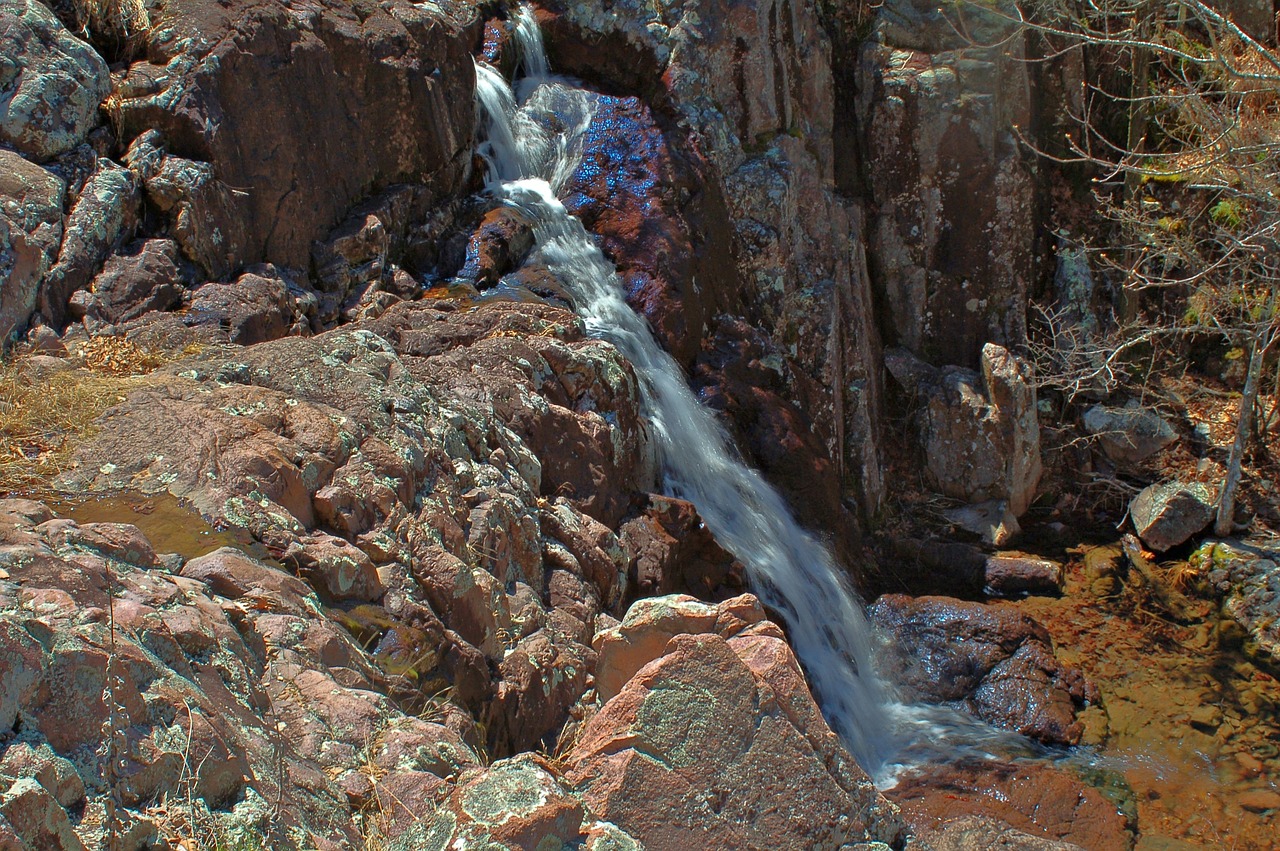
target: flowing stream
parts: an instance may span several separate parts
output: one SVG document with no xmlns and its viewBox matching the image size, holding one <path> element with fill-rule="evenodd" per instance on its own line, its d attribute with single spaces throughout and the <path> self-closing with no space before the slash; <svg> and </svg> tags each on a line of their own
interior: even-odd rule
<svg viewBox="0 0 1280 851">
<path fill-rule="evenodd" d="M 559 201 L 556 194 L 578 165 L 583 135 L 592 118 L 592 95 L 567 80 L 550 76 L 537 25 L 523 8 L 516 21 L 522 76 L 514 90 L 498 72 L 483 63 L 477 66 L 477 97 L 485 140 L 478 149 L 488 164 L 491 191 L 532 218 L 540 258 L 570 291 L 576 311 L 592 335 L 612 342 L 633 364 L 640 383 L 643 409 L 659 456 L 665 492 L 692 502 L 719 542 L 745 565 L 752 588 L 782 619 L 829 723 L 866 771 L 880 775 L 897 749 L 894 703 L 873 670 L 873 633 L 857 597 L 831 553 L 797 523 L 780 495 L 755 471 L 740 460 L 726 431 L 692 393 L 677 362 L 660 347 L 645 320 L 626 304 L 617 274 L 581 224 Z"/>
<path fill-rule="evenodd" d="M 1047 760 L 1091 776 L 1115 797 L 1110 778 L 1123 777 L 1119 789 L 1154 833 L 1204 840 L 1238 831 L 1242 848 L 1271 847 L 1272 833 L 1258 796 L 1272 794 L 1257 766 L 1280 764 L 1265 723 L 1250 727 L 1250 712 L 1228 708 L 1215 738 L 1177 715 L 1152 728 L 1148 719 L 1162 717 L 1162 701 L 1187 706 L 1205 703 L 1204 685 L 1228 677 L 1227 690 L 1260 704 L 1280 700 L 1275 680 L 1228 653 L 1210 670 L 1183 651 L 1152 653 L 1148 626 L 1114 632 L 1121 620 L 1106 615 L 1106 605 L 1079 591 L 1061 598 L 1025 603 L 1064 633 L 1056 636 L 1061 646 L 1084 648 L 1077 664 L 1102 660 L 1093 676 L 1102 685 L 1118 727 L 1108 748 L 1041 748 L 1016 734 L 1000 732 L 952 709 L 901 703 L 874 672 L 875 641 L 859 600 L 827 548 L 798 525 L 778 493 L 740 460 L 727 433 L 692 394 L 677 363 L 659 347 L 646 322 L 626 304 L 616 271 L 557 197 L 577 168 L 595 96 L 549 70 L 538 27 L 526 8 L 515 18 L 521 70 L 514 88 L 492 67 L 477 65 L 477 93 L 490 191 L 532 218 L 540 259 L 562 282 L 591 334 L 614 343 L 634 365 L 641 387 L 643 409 L 660 459 L 665 492 L 692 501 L 717 539 L 745 565 L 753 589 L 783 620 L 827 720 L 863 768 L 883 786 L 891 786 L 903 768 L 960 757 Z M 1128 664 L 1151 665 L 1151 686 L 1123 691 Z M 1234 774 L 1224 749 L 1241 749 Z M 1206 754 L 1216 754 L 1213 771 L 1205 771 Z M 1188 751 L 1182 742 L 1200 741 Z"/>
</svg>

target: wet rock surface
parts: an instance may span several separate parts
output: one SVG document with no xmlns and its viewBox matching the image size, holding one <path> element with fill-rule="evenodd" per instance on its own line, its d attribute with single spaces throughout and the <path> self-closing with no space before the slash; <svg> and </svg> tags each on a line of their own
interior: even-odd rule
<svg viewBox="0 0 1280 851">
<path fill-rule="evenodd" d="M 1033 851 L 1067 851 L 1078 848 L 1102 851 L 1126 851 L 1133 846 L 1132 825 L 1108 798 L 1068 772 L 1036 764 L 1012 764 L 982 761 L 932 769 L 922 777 L 904 779 L 888 794 L 915 830 L 917 838 L 930 847 L 952 849 L 1006 848 Z"/>
<path fill-rule="evenodd" d="M 1031 618 L 1012 611 L 943 597 L 909 597 L 885 594 L 869 609 L 873 622 L 896 641 L 885 670 L 920 701 L 958 705 L 994 725 L 1047 743 L 1076 744 L 1082 739 L 1083 727 L 1075 715 L 1090 701 L 1097 701 L 1097 689 L 1077 670 L 1064 666 L 1055 656 L 1048 632 Z"/>
<path fill-rule="evenodd" d="M 703 193 L 702 231 L 711 249 L 722 234 L 718 220 L 727 219 L 733 271 L 706 269 L 682 294 L 684 312 L 689 315 L 692 297 L 741 317 L 763 330 L 790 398 L 813 398 L 805 412 L 833 462 L 829 487 L 854 506 L 854 514 L 873 515 L 883 498 L 878 421 L 882 407 L 879 346 L 869 277 L 862 253 L 861 208 L 834 192 L 833 111 L 843 111 L 834 104 L 830 47 L 815 10 L 805 4 L 780 6 L 767 2 L 725 3 L 715 0 L 690 0 L 666 12 L 629 2 L 605 10 L 594 2 L 551 2 L 542 18 L 556 66 L 612 89 L 641 93 L 662 119 L 674 112 L 688 132 L 667 132 L 666 143 L 678 161 L 695 162 L 721 188 Z M 704 253 L 695 242 L 695 253 L 714 262 L 720 255 Z"/>
</svg>

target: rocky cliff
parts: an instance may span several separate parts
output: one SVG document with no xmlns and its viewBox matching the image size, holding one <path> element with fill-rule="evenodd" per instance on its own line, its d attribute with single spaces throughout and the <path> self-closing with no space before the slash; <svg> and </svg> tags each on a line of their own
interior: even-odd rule
<svg viewBox="0 0 1280 851">
<path fill-rule="evenodd" d="M 636 369 L 574 316 L 568 291 L 535 250 L 534 222 L 485 193 L 477 144 L 475 56 L 511 74 L 520 61 L 514 7 L 457 0 L 159 0 L 98 6 L 0 0 L 0 334 L 27 358 L 5 375 L 17 385 L 115 375 L 109 407 L 0 509 L 0 616 L 6 648 L 0 692 L 0 845 L 13 849 L 170 848 L 815 848 L 1128 847 L 1130 826 L 1096 792 L 1043 765 L 1035 773 L 1078 803 L 1050 819 L 1025 795 L 943 819 L 948 777 L 903 792 L 903 812 L 877 790 L 824 720 L 786 635 L 691 503 L 663 494 Z M 1037 270 L 1036 174 L 1013 140 L 1031 105 L 1021 37 L 978 15 L 973 30 L 1001 47 L 971 50 L 931 5 L 901 0 L 870 8 L 771 0 L 551 0 L 535 9 L 552 64 L 594 92 L 579 162 L 560 195 L 616 267 L 625 292 L 737 444 L 860 579 L 865 541 L 894 487 L 887 447 L 915 446 L 912 470 L 959 505 L 983 503 L 1004 530 L 1034 499 L 1040 471 L 1035 389 L 1014 351 L 1025 339 L 1025 299 Z M 882 602 L 883 629 L 900 634 L 902 671 L 973 669 L 955 691 L 931 696 L 1046 742 L 1075 744 L 1092 689 L 1032 620 Z M 900 434 L 888 413 L 907 399 L 929 408 L 918 433 Z M 979 662 L 911 636 L 943 623 Z M 69 519 L 83 504 L 115 506 L 108 519 Z M 36 446 L 14 464 L 44 464 Z"/>
</svg>

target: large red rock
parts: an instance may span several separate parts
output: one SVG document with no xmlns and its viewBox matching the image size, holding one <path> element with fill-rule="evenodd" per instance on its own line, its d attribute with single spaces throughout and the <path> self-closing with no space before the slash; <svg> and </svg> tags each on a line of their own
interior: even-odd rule
<svg viewBox="0 0 1280 851">
<path fill-rule="evenodd" d="M 182 180 L 186 197 L 174 207 L 175 227 L 205 221 L 218 225 L 217 248 L 197 258 L 215 278 L 230 274 L 246 263 L 268 261 L 303 270 L 309 266 L 313 241 L 323 239 L 355 205 L 394 183 L 423 183 L 442 193 L 456 192 L 468 167 L 472 137 L 474 72 L 468 49 L 470 30 L 479 26 L 466 2 L 424 5 L 398 0 L 391 3 L 263 0 L 169 0 L 150 8 L 151 24 L 142 38 L 144 57 L 131 65 L 117 84 L 114 117 L 125 142 L 150 129 L 159 130 L 168 151 L 191 176 Z"/>
<path fill-rule="evenodd" d="M 697 847 L 712 835 L 724 847 L 748 849 L 829 848 L 868 839 L 895 840 L 899 829 L 891 811 L 821 718 L 796 660 L 777 627 L 766 621 L 755 598 L 745 597 L 712 608 L 688 598 L 672 597 L 637 605 L 614 634 L 603 636 L 597 682 L 611 682 L 639 663 L 643 665 L 615 694 L 601 693 L 606 702 L 582 729 L 566 759 L 567 773 L 596 817 L 616 824 L 653 851 Z"/>
</svg>

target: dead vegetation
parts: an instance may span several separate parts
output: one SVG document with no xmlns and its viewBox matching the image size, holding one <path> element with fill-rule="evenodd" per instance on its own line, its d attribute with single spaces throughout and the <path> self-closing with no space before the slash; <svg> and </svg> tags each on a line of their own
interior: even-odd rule
<svg viewBox="0 0 1280 851">
<path fill-rule="evenodd" d="M 0 363 L 0 493 L 28 493 L 47 490 L 51 481 L 70 466 L 75 446 L 92 434 L 95 420 L 110 407 L 122 401 L 130 391 L 146 383 L 148 374 L 171 358 L 121 338 L 93 338 L 77 348 L 67 360 L 19 355 L 13 360 Z"/>
</svg>

